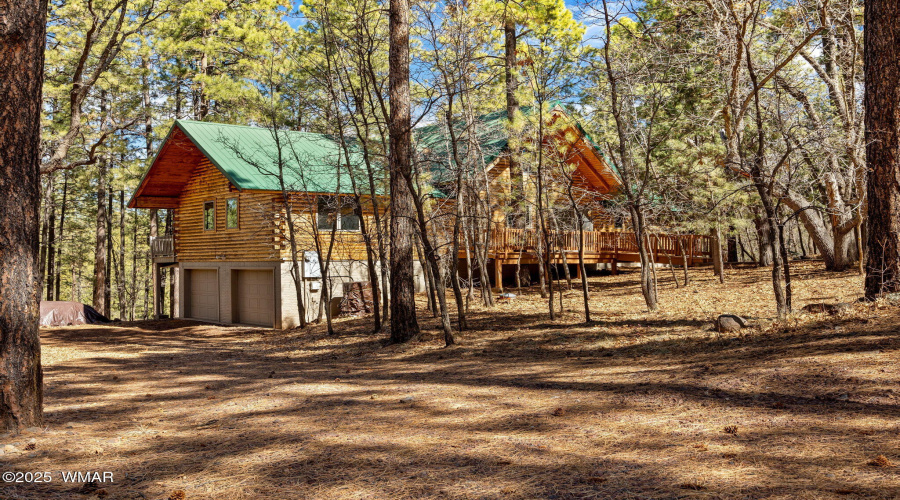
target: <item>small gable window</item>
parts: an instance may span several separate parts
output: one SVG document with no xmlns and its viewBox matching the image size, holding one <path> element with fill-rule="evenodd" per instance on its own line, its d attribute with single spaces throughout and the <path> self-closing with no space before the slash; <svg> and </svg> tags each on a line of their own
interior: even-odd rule
<svg viewBox="0 0 900 500">
<path fill-rule="evenodd" d="M 226 229 L 238 229 L 238 198 L 230 198 L 226 200 Z"/>
<path fill-rule="evenodd" d="M 203 220 L 204 230 L 215 230 L 215 201 L 204 202 L 203 213 Z"/>
</svg>

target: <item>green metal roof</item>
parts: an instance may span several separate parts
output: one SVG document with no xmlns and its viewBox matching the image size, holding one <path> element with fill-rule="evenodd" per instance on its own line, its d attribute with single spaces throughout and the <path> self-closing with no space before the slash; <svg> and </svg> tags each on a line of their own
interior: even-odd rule
<svg viewBox="0 0 900 500">
<path fill-rule="evenodd" d="M 418 150 L 424 152 L 430 163 L 432 172 L 439 182 L 452 181 L 449 167 L 453 165 L 452 154 L 450 149 L 448 132 L 444 123 L 419 127 L 415 131 Z M 476 139 L 479 144 L 485 166 L 489 165 L 507 150 L 509 139 L 508 123 L 506 109 L 479 116 L 474 121 Z M 579 121 L 573 119 L 574 124 L 597 154 L 605 161 L 615 175 L 620 176 L 617 167 L 612 163 L 604 152 L 587 133 Z M 465 122 L 459 120 L 454 125 L 457 137 L 464 137 Z M 461 158 L 466 155 L 467 140 L 460 140 L 459 145 Z M 535 109 L 529 105 L 519 108 L 524 115 L 530 115 Z M 554 102 L 549 104 L 550 110 L 558 108 L 564 112 L 560 103 Z"/>
<path fill-rule="evenodd" d="M 419 127 L 414 130 L 416 146 L 430 161 L 433 174 L 441 181 L 450 181 L 446 176 L 450 175 L 446 167 L 453 164 L 452 153 L 449 143 L 449 138 L 445 124 L 441 123 Z M 489 165 L 507 149 L 509 139 L 507 114 L 506 109 L 479 116 L 474 120 L 475 137 L 481 152 L 482 158 L 485 166 Z M 465 138 L 465 123 L 459 119 L 454 125 L 456 136 L 464 139 L 459 141 L 459 155 L 464 158 L 467 154 L 468 142 Z"/>
<path fill-rule="evenodd" d="M 352 194 L 352 185 L 346 167 L 347 162 L 340 144 L 334 137 L 322 134 L 184 120 L 177 120 L 174 125 L 182 130 L 213 164 L 239 189 L 264 190 L 281 190 L 279 175 L 280 169 L 287 191 Z M 350 162 L 358 176 L 366 170 L 362 156 L 351 149 Z M 357 183 L 361 190 L 369 185 L 357 177 Z"/>
</svg>

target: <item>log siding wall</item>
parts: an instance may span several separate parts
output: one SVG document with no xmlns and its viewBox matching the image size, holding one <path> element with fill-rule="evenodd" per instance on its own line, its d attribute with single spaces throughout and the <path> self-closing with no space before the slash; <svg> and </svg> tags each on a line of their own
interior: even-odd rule
<svg viewBox="0 0 900 500">
<path fill-rule="evenodd" d="M 238 191 L 210 161 L 204 158 L 197 165 L 182 193 L 174 217 L 175 251 L 180 262 L 230 261 L 234 262 L 291 261 L 289 239 L 281 193 L 268 191 Z M 292 200 L 294 221 L 298 239 L 298 251 L 315 251 L 313 225 L 316 221 L 316 195 L 301 194 Z M 337 231 L 331 260 L 366 261 L 366 253 L 363 235 L 358 231 Z M 226 199 L 238 198 L 238 229 L 226 229 Z M 203 213 L 205 202 L 215 202 L 215 230 L 204 230 Z M 370 231 L 374 231 L 374 217 L 369 205 L 363 200 L 363 213 Z M 330 231 L 322 230 L 320 236 L 323 254 L 327 251 Z"/>
</svg>

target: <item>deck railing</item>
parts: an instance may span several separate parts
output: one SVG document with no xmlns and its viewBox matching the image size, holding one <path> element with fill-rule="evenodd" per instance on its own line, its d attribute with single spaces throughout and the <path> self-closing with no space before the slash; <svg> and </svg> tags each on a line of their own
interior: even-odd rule
<svg viewBox="0 0 900 500">
<path fill-rule="evenodd" d="M 171 257 L 174 257 L 174 239 L 172 235 L 165 235 L 163 236 L 150 237 L 151 258 Z"/>
<path fill-rule="evenodd" d="M 705 260 L 712 257 L 710 236 L 695 235 L 649 234 L 650 248 L 657 262 L 662 262 L 666 256 L 681 257 L 683 244 L 685 255 L 690 259 L 700 258 Z M 614 258 L 619 254 L 636 254 L 638 251 L 635 233 L 626 232 L 584 231 L 584 250 L 586 254 L 607 254 Z M 516 253 L 534 253 L 538 245 L 540 233 L 533 229 L 514 229 L 505 228 L 494 230 L 491 240 L 491 252 Z M 553 251 L 578 252 L 579 235 L 577 230 L 551 233 Z"/>
</svg>

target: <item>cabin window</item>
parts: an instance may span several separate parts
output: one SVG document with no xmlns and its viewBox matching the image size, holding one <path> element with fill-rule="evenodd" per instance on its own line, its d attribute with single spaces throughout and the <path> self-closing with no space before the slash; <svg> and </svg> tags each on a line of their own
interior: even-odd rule
<svg viewBox="0 0 900 500">
<path fill-rule="evenodd" d="M 334 209 L 335 201 L 334 197 L 323 196 L 319 196 L 317 202 L 317 224 L 319 230 L 332 230 L 335 224 Z"/>
<path fill-rule="evenodd" d="M 238 229 L 238 198 L 230 198 L 226 200 L 226 229 Z"/>
<path fill-rule="evenodd" d="M 354 199 L 347 197 L 323 196 L 319 196 L 317 202 L 317 222 L 319 230 L 325 230 L 329 231 L 335 229 L 335 224 L 337 225 L 336 229 L 340 231 L 360 231 L 360 217 L 358 207 Z"/>
<path fill-rule="evenodd" d="M 215 202 L 210 201 L 204 203 L 203 212 L 204 230 L 215 230 Z"/>
<path fill-rule="evenodd" d="M 348 199 L 343 205 L 341 209 L 340 225 L 339 229 L 345 231 L 360 231 L 360 217 L 358 207 L 354 200 Z"/>
</svg>

